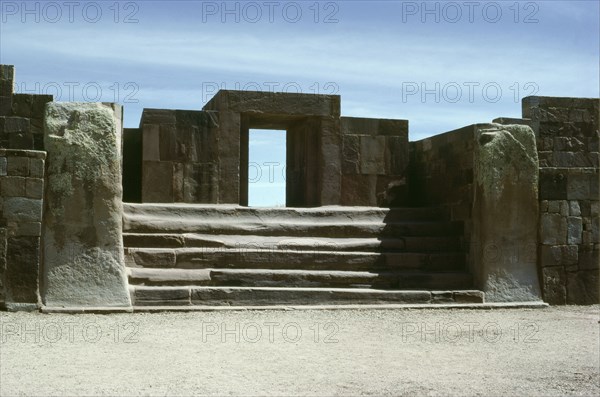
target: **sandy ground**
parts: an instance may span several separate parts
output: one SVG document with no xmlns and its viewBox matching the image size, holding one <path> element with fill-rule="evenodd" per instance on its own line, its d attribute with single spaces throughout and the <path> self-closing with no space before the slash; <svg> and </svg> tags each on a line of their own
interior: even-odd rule
<svg viewBox="0 0 600 397">
<path fill-rule="evenodd" d="M 87 315 L 0 313 L 0 395 L 7 395 L 398 395 L 600 395 L 599 334 L 600 306 L 586 307 L 556 307 L 544 309 L 448 310 L 241 311 L 151 314 Z"/>
</svg>

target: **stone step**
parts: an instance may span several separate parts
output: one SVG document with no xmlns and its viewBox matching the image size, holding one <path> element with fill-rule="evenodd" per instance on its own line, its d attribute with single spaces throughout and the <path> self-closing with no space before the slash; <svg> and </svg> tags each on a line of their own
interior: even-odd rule
<svg viewBox="0 0 600 397">
<path fill-rule="evenodd" d="M 379 252 L 388 251 L 415 252 L 428 251 L 433 252 L 457 250 L 461 247 L 462 238 L 458 236 L 426 236 L 416 237 L 412 236 L 392 238 L 347 238 L 268 236 L 236 235 L 212 235 L 188 233 L 182 234 L 160 234 L 127 233 L 123 235 L 124 246 L 128 248 L 225 248 L 241 250 L 254 248 L 272 250 L 298 250 L 321 251 L 362 251 Z"/>
<path fill-rule="evenodd" d="M 427 271 L 463 271 L 465 266 L 465 254 L 460 252 L 385 252 L 381 253 L 369 252 L 278 250 L 210 248 L 184 248 L 168 249 L 146 248 L 125 248 L 126 260 L 129 267 L 197 269 L 220 268 L 227 268 L 321 270 L 365 271 L 382 270 L 391 270 L 395 269 Z"/>
<path fill-rule="evenodd" d="M 128 268 L 128 272 L 130 285 L 161 286 L 191 285 L 198 286 L 233 286 L 256 287 L 330 287 L 353 288 L 398 289 L 463 289 L 471 287 L 472 281 L 470 274 L 462 272 L 446 273 L 431 273 L 392 271 L 376 272 L 342 271 L 326 271 L 255 269 L 162 269 Z"/>
<path fill-rule="evenodd" d="M 439 209 L 412 208 L 386 209 L 367 207 L 344 207 L 290 208 L 261 209 L 224 205 L 213 206 L 195 205 L 126 204 L 123 219 L 124 233 L 156 233 L 170 234 L 193 233 L 215 235 L 240 235 L 336 237 L 426 236 L 462 235 L 462 226 L 461 222 L 449 222 L 441 221 L 442 213 Z"/>
<path fill-rule="evenodd" d="M 191 218 L 199 219 L 209 222 L 217 221 L 250 222 L 262 222 L 266 219 L 277 221 L 310 221 L 316 218 L 320 220 L 349 222 L 356 221 L 376 221 L 385 222 L 412 221 L 438 221 L 444 219 L 445 213 L 442 208 L 436 207 L 392 208 L 366 207 L 331 206 L 304 208 L 276 207 L 272 208 L 264 207 L 249 207 L 225 204 L 190 204 L 124 203 L 124 212 L 127 217 L 135 218 L 135 217 L 151 219 L 161 218 L 185 220 Z"/>
<path fill-rule="evenodd" d="M 382 290 L 355 288 L 286 288 L 264 287 L 219 287 L 179 286 L 171 287 L 129 286 L 134 306 L 247 306 L 298 305 L 389 304 L 416 304 L 461 303 L 468 304 L 485 302 L 483 292 L 475 290 L 444 290 L 440 291 L 418 290 Z"/>
</svg>

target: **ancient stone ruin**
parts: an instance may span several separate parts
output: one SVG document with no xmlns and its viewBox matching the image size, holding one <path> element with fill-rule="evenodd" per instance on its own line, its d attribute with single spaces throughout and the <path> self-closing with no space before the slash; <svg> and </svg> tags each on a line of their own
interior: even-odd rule
<svg viewBox="0 0 600 397">
<path fill-rule="evenodd" d="M 106 103 L 56 103 L 51 96 L 13 93 L 14 67 L 0 66 L 0 301 L 7 310 L 77 311 L 94 310 L 120 311 L 234 306 L 381 304 L 482 305 L 510 301 L 528 305 L 599 303 L 599 99 L 540 97 L 523 98 L 521 119 L 498 118 L 489 123 L 475 124 L 418 141 L 409 141 L 408 121 L 340 116 L 340 96 L 220 90 L 200 111 L 144 109 L 138 129 L 123 128 L 121 105 Z M 286 130 L 286 208 L 248 208 L 249 131 L 254 128 Z"/>
</svg>

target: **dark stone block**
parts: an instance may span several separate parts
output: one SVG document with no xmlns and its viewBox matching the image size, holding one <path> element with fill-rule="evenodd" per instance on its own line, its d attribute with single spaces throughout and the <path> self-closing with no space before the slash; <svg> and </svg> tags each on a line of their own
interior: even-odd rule
<svg viewBox="0 0 600 397">
<path fill-rule="evenodd" d="M 7 240 L 6 272 L 5 276 L 7 301 L 18 303 L 38 303 L 38 291 L 40 243 L 38 237 L 9 237 Z"/>
<path fill-rule="evenodd" d="M 0 78 L 0 96 L 7 97 L 8 97 L 12 96 L 13 92 L 13 80 L 11 80 Z"/>
<path fill-rule="evenodd" d="M 542 280 L 544 301 L 550 304 L 557 305 L 562 305 L 566 304 L 567 297 L 566 284 L 566 274 L 563 267 L 548 267 L 542 269 Z"/>
<path fill-rule="evenodd" d="M 12 115 L 12 97 L 8 97 L 0 96 L 0 117 L 3 117 Z"/>
<path fill-rule="evenodd" d="M 154 162 L 144 161 L 142 167 L 142 202 L 149 203 L 173 203 L 173 164 L 170 162 Z"/>
<path fill-rule="evenodd" d="M 344 135 L 342 140 L 343 144 L 342 153 L 342 172 L 345 174 L 360 174 L 360 159 L 359 155 L 360 149 L 359 140 L 359 136 L 355 135 Z"/>
<path fill-rule="evenodd" d="M 541 167 L 539 176 L 540 180 L 540 190 L 539 197 L 544 200 L 552 199 L 556 200 L 567 199 L 567 175 L 565 171 L 551 168 L 542 169 Z"/>
<path fill-rule="evenodd" d="M 600 303 L 599 284 L 600 286 L 599 270 L 588 270 L 586 271 L 579 271 L 575 273 L 567 273 L 567 304 L 588 305 L 596 304 Z"/>
<path fill-rule="evenodd" d="M 140 129 L 145 124 L 176 124 L 176 113 L 174 110 L 156 109 L 144 109 L 142 115 L 140 125 Z"/>
</svg>

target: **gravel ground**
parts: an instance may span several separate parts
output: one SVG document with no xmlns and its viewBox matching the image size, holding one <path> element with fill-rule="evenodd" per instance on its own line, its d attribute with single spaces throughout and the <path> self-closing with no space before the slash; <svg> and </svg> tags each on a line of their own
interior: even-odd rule
<svg viewBox="0 0 600 397">
<path fill-rule="evenodd" d="M 8 395 L 398 395 L 600 395 L 599 332 L 600 306 L 570 307 L 541 309 L 449 310 L 374 310 L 234 311 L 182 313 L 90 315 L 0 313 L 0 395 Z"/>
</svg>

